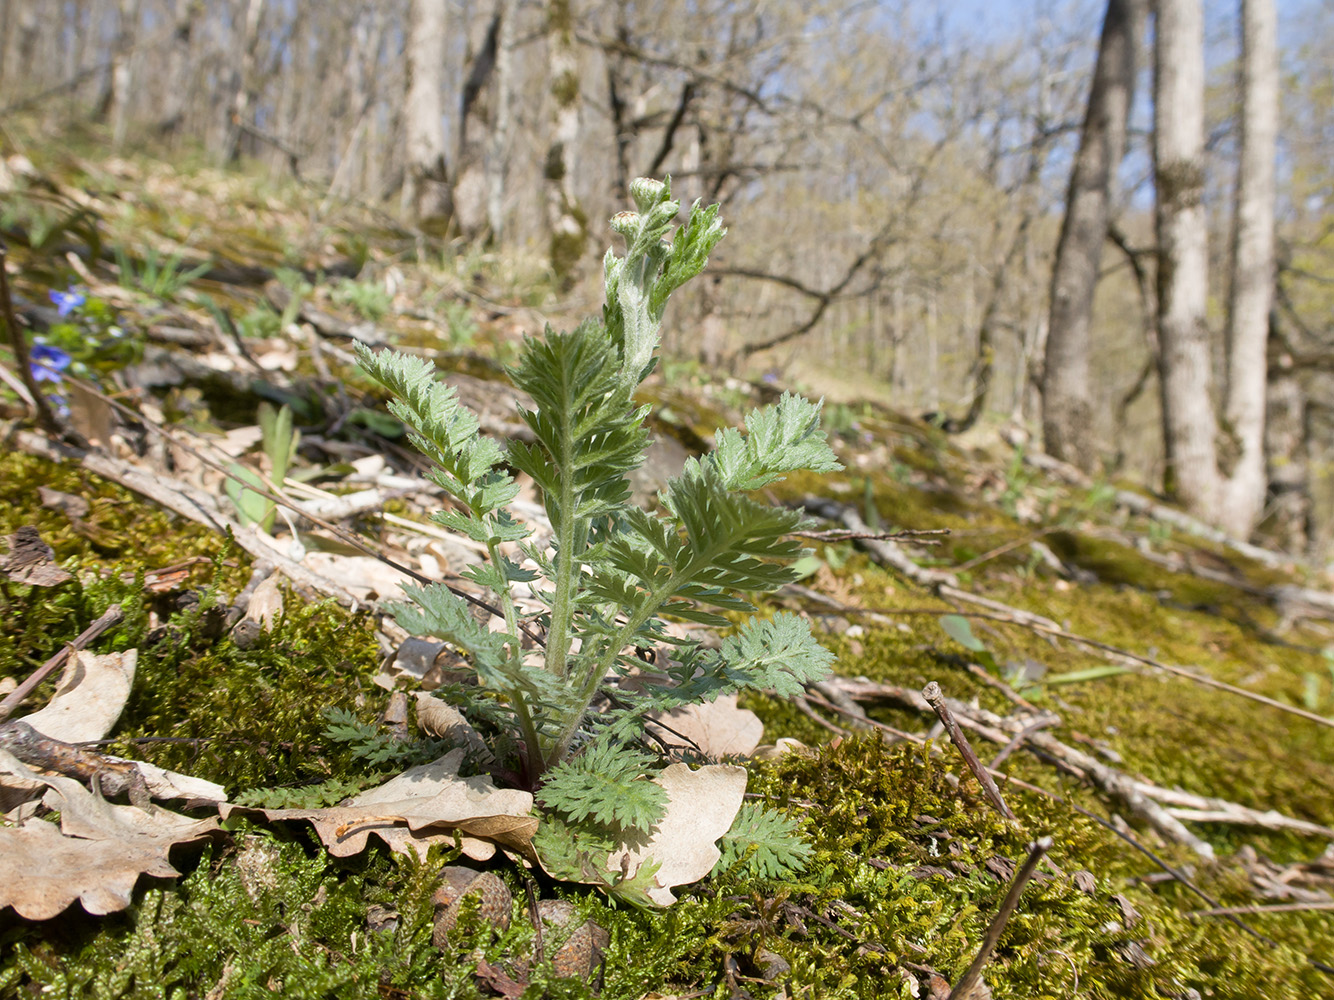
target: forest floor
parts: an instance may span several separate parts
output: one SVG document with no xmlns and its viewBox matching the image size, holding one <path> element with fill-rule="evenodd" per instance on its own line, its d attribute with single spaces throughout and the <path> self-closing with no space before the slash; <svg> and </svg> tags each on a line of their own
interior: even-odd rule
<svg viewBox="0 0 1334 1000">
<path fill-rule="evenodd" d="M 377 212 L 241 173 L 35 144 L 3 162 L 0 220 L 17 318 L 34 336 L 80 446 L 39 433 L 14 388 L 0 388 L 0 699 L 99 620 L 106 629 L 0 715 L 0 835 L 39 823 L 52 831 L 42 848 L 0 858 L 0 997 L 481 996 L 948 997 L 975 959 L 1032 844 L 1050 838 L 970 997 L 1334 997 L 1334 581 L 1315 568 L 1207 533 L 1141 492 L 1083 478 L 1000 440 L 963 449 L 938 429 L 876 402 L 839 401 L 824 411 L 842 473 L 792 477 L 765 492 L 852 534 L 815 540 L 801 580 L 762 605 L 804 614 L 836 658 L 836 676 L 795 701 L 750 695 L 716 724 L 725 739 L 762 721 L 745 751 L 749 793 L 797 817 L 813 851 L 798 877 L 758 879 L 732 867 L 683 888 L 667 910 L 618 909 L 588 887 L 557 884 L 500 853 L 483 863 L 513 896 L 504 920 L 468 905 L 447 938 L 434 934 L 434 894 L 463 840 L 404 856 L 374 839 L 344 857 L 328 852 L 308 821 L 269 814 L 279 807 L 321 809 L 387 780 L 432 746 L 394 692 L 447 691 L 458 657 L 436 645 L 422 655 L 381 611 L 409 577 L 380 560 L 448 579 L 475 556 L 428 521 L 442 500 L 350 355 L 352 338 L 409 349 L 434 361 L 498 437 L 519 430 L 503 369 L 523 335 L 577 323 L 538 267 L 423 240 Z M 787 386 L 714 375 L 687 361 L 666 360 L 644 389 L 658 443 L 638 487 L 646 498 L 691 454 Z M 561 929 L 536 942 L 530 902 L 560 896 L 608 932 L 594 967 L 560 977 Z M 87 675 L 112 677 L 85 701 L 112 707 L 45 745 L 6 723 L 77 699 Z M 237 504 L 265 520 L 266 503 L 226 483 L 270 481 L 280 465 L 289 502 L 263 532 L 242 526 Z M 147 806 L 127 770 L 102 754 L 168 769 L 170 806 Z M 985 767 L 971 768 L 922 691 L 931 683 Z M 284 406 L 301 435 L 293 442 L 275 408 Z"/>
</svg>

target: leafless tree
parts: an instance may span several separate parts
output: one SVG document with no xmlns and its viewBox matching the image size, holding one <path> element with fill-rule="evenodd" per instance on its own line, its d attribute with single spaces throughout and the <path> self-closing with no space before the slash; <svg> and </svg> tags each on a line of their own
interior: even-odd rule
<svg viewBox="0 0 1334 1000">
<path fill-rule="evenodd" d="M 1048 331 L 1042 381 L 1044 446 L 1049 454 L 1091 470 L 1097 458 L 1091 431 L 1091 395 L 1089 380 L 1089 342 L 1094 293 L 1099 276 L 1103 246 L 1117 186 L 1117 172 L 1124 156 L 1127 125 L 1133 103 L 1138 54 L 1147 0 L 1108 0 L 1078 151 L 1071 175 L 1064 218 L 1053 264 Z"/>
<path fill-rule="evenodd" d="M 449 188 L 443 123 L 443 95 L 446 64 L 446 0 L 412 0 L 407 45 L 408 90 L 405 105 L 405 174 L 402 192 L 402 210 L 408 218 L 418 223 L 447 219 L 453 213 Z"/>
<path fill-rule="evenodd" d="M 1273 169 L 1277 91 L 1275 10 L 1272 0 L 1245 0 L 1243 7 L 1242 165 L 1238 175 L 1234 273 L 1226 350 L 1225 423 L 1220 426 L 1213 404 L 1211 337 L 1207 326 L 1208 254 L 1205 208 L 1203 11 L 1199 0 L 1159 0 L 1155 37 L 1155 178 L 1157 186 L 1158 298 L 1161 385 L 1169 485 L 1194 513 L 1241 537 L 1249 536 L 1258 519 L 1265 495 L 1264 436 L 1268 307 L 1272 286 Z"/>
</svg>

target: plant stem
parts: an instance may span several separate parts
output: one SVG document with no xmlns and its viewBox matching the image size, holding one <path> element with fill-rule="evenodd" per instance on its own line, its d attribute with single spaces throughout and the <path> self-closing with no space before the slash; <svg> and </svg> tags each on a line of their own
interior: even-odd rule
<svg viewBox="0 0 1334 1000">
<path fill-rule="evenodd" d="M 19 370 L 19 375 L 31 396 L 38 425 L 44 432 L 55 438 L 62 434 L 59 424 L 45 397 L 38 386 L 32 372 L 26 343 L 15 316 L 7 275 L 7 264 L 8 246 L 0 240 L 0 305 L 3 309 L 3 316 L 9 341 Z"/>
<path fill-rule="evenodd" d="M 556 541 L 556 583 L 552 605 L 546 657 L 546 670 L 564 681 L 568 672 L 569 631 L 573 620 L 577 579 L 582 563 L 578 557 L 587 541 L 588 519 L 577 518 L 573 470 L 575 459 L 572 434 L 561 434 L 563 452 L 558 458 L 560 473 L 560 523 L 554 526 Z"/>
</svg>

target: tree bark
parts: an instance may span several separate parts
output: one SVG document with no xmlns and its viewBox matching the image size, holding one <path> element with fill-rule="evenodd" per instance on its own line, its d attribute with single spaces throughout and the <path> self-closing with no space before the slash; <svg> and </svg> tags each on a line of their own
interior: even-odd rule
<svg viewBox="0 0 1334 1000">
<path fill-rule="evenodd" d="M 111 81 L 108 117 L 112 126 L 113 148 L 119 150 L 125 142 L 130 116 L 130 104 L 133 92 L 133 53 L 140 16 L 139 0 L 119 0 L 117 30 L 113 45 L 112 65 L 110 73 Z"/>
<path fill-rule="evenodd" d="M 1260 518 L 1266 496 L 1265 429 L 1267 344 L 1274 278 L 1275 169 L 1279 100 L 1276 6 L 1274 0 L 1242 0 L 1241 131 L 1232 250 L 1232 270 L 1227 322 L 1227 394 L 1225 415 L 1238 455 L 1224 491 L 1220 526 L 1239 537 L 1247 537 Z"/>
<path fill-rule="evenodd" d="M 1167 490 L 1203 520 L 1216 524 L 1220 510 L 1220 487 L 1215 440 L 1217 425 L 1211 395 L 1210 335 L 1205 323 L 1208 288 L 1207 230 L 1204 204 L 1204 103 L 1203 12 L 1200 0 L 1158 0 L 1155 34 L 1154 161 L 1158 253 L 1157 308 L 1160 348 L 1159 359 L 1165 445 Z"/>
<path fill-rule="evenodd" d="M 460 234 L 473 241 L 483 232 L 487 223 L 487 192 L 488 184 L 486 164 L 490 134 L 494 126 L 495 94 L 493 84 L 497 62 L 503 3 L 498 0 L 475 52 L 471 52 L 469 73 L 463 89 L 459 119 L 459 135 L 455 158 L 454 210 Z"/>
<path fill-rule="evenodd" d="M 513 0 L 498 0 L 497 15 L 500 21 L 495 70 L 495 118 L 492 126 L 486 161 L 488 242 L 494 245 L 501 242 L 504 230 L 504 210 L 506 175 L 505 165 L 510 146 L 514 84 L 513 58 L 516 40 L 515 22 L 519 11 Z"/>
<path fill-rule="evenodd" d="M 589 238 L 587 216 L 580 207 L 574 189 L 573 178 L 577 168 L 576 155 L 580 130 L 581 86 L 577 56 L 574 45 L 574 23 L 573 0 L 547 0 L 549 94 L 554 112 L 544 169 L 550 264 L 558 285 L 565 288 L 573 287 L 585 254 Z"/>
<path fill-rule="evenodd" d="M 1042 386 L 1044 442 L 1047 453 L 1091 472 L 1095 459 L 1091 430 L 1089 367 L 1091 313 L 1117 180 L 1117 172 L 1125 152 L 1127 124 L 1134 97 L 1138 47 L 1143 33 L 1146 0 L 1109 0 L 1078 150 L 1070 181 L 1066 212 L 1058 242 L 1051 283 L 1049 322 Z"/>
<path fill-rule="evenodd" d="M 182 133 L 187 99 L 190 92 L 191 50 L 195 19 L 204 11 L 200 0 L 174 0 L 172 12 L 172 38 L 167 57 L 166 81 L 161 110 L 156 129 L 160 135 L 176 137 Z"/>
<path fill-rule="evenodd" d="M 264 10 L 264 0 L 247 0 L 241 41 L 239 65 L 234 71 L 232 93 L 220 156 L 221 163 L 228 164 L 234 162 L 240 156 L 240 140 L 243 125 L 247 122 L 252 112 L 254 78 L 260 35 L 259 29 Z"/>
<path fill-rule="evenodd" d="M 445 0 L 412 0 L 407 48 L 407 67 L 408 83 L 404 115 L 405 139 L 405 173 L 402 194 L 402 213 L 417 224 L 447 222 L 452 214 L 451 194 L 449 189 L 443 121 L 443 96 L 446 54 L 446 17 Z"/>
</svg>

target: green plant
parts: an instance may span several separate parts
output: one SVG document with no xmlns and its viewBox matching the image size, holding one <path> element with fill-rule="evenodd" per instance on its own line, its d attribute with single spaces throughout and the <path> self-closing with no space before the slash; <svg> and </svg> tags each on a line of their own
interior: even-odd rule
<svg viewBox="0 0 1334 1000">
<path fill-rule="evenodd" d="M 237 322 L 237 327 L 240 334 L 245 340 L 266 339 L 278 336 L 283 327 L 280 315 L 267 304 L 259 304 L 247 311 Z"/>
<path fill-rule="evenodd" d="M 747 416 L 746 431 L 720 429 L 714 453 L 691 461 L 661 494 L 663 512 L 653 515 L 631 504 L 627 474 L 644 459 L 648 406 L 635 406 L 632 395 L 656 363 L 659 324 L 670 293 L 703 269 L 709 252 L 725 234 L 715 207 L 695 207 L 669 244 L 678 208 L 666 183 L 641 179 L 631 186 L 638 211 L 620 213 L 611 224 L 629 245 L 624 258 L 609 250 L 604 260 L 606 303 L 600 320 L 587 320 L 573 331 L 528 339 L 509 375 L 536 405 L 519 411 L 535 440 L 502 446 L 478 434 L 478 420 L 422 359 L 356 345 L 361 366 L 396 397 L 389 410 L 410 428 L 413 443 L 435 463 L 430 477 L 458 501 L 433 519 L 486 545 L 490 560 L 465 574 L 490 592 L 506 623 L 503 632 L 479 624 L 464 601 L 443 585 L 407 589 L 412 602 L 394 607 L 398 623 L 413 634 L 439 636 L 468 653 L 480 681 L 464 709 L 504 720 L 495 748 L 511 781 L 537 791 L 546 812 L 537 847 L 565 877 L 588 876 L 591 858 L 619 835 L 647 832 L 663 815 L 662 789 L 644 778 L 663 763 L 639 744 L 647 716 L 749 687 L 789 695 L 826 674 L 832 656 L 814 640 L 804 619 L 788 614 L 746 621 L 714 649 L 669 635 L 664 615 L 715 627 L 732 624 L 719 611 L 745 614 L 754 610 L 741 593 L 773 591 L 795 577 L 791 565 L 803 552 L 791 534 L 805 523 L 801 513 L 760 503 L 745 495 L 797 470 L 831 471 L 839 468 L 819 426 L 820 406 L 792 394 Z M 526 542 L 531 532 L 507 510 L 520 488 L 506 466 L 530 475 L 540 490 L 553 532 L 550 551 Z M 589 709 L 610 676 L 637 672 L 636 648 L 673 647 L 659 669 L 665 680 L 617 692 L 611 709 L 598 714 Z M 541 578 L 543 650 L 526 652 L 512 586 Z M 511 547 L 516 545 L 536 568 L 521 568 Z M 615 886 L 615 877 L 592 864 L 592 873 Z M 787 856 L 766 847 L 765 863 Z"/>
<path fill-rule="evenodd" d="M 113 250 L 119 272 L 119 282 L 123 287 L 139 290 L 157 299 L 170 299 L 211 269 L 212 262 L 207 260 L 189 269 L 184 268 L 184 257 L 181 251 L 175 251 L 169 255 L 163 255 L 155 248 L 150 248 L 141 262 L 136 262 L 122 245 L 116 245 Z"/>
<path fill-rule="evenodd" d="M 448 342 L 450 347 L 456 349 L 464 349 L 471 346 L 478 332 L 478 327 L 471 311 L 465 303 L 451 300 L 444 305 L 442 311 L 448 332 Z"/>
<path fill-rule="evenodd" d="M 225 486 L 226 492 L 236 505 L 243 525 L 257 524 L 267 532 L 272 530 L 276 514 L 276 504 L 252 489 L 247 488 L 245 484 L 267 491 L 272 484 L 281 484 L 287 476 L 290 465 L 300 440 L 300 432 L 293 427 L 292 411 L 287 405 L 277 408 L 266 402 L 260 402 L 258 416 L 263 450 L 269 461 L 270 475 L 267 481 L 257 471 L 235 462 L 230 467 L 231 477 L 227 479 Z"/>
<path fill-rule="evenodd" d="M 334 302 L 351 308 L 364 319 L 371 322 L 378 322 L 392 309 L 392 299 L 386 288 L 378 282 L 344 279 L 333 288 L 331 295 Z"/>
</svg>

